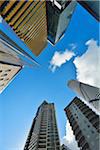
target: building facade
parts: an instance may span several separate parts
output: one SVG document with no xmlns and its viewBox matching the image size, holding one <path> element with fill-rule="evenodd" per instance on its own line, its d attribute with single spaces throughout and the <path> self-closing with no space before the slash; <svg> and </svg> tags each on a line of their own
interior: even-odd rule
<svg viewBox="0 0 100 150">
<path fill-rule="evenodd" d="M 65 1 L 54 0 L 56 1 L 51 0 L 49 1 L 47 1 L 47 23 L 48 35 L 48 39 L 54 46 L 63 36 L 65 31 L 68 26 L 70 21 L 75 9 L 76 5 L 77 2 L 75 1 L 63 0 Z"/>
<path fill-rule="evenodd" d="M 2 61 L 2 63 L 0 60 L 0 93 L 5 89 L 10 82 L 18 73 L 22 68 L 22 66 L 18 65 L 16 65 L 12 63 L 9 64 L 9 62 L 8 64 L 6 60 L 6 63 Z M 3 57 L 1 58 L 5 58 L 4 53 L 1 53 L 0 51 L 0 58 Z M 10 60 L 11 59 L 13 58 L 8 55 L 6 55 L 8 59 L 8 56 Z"/>
<path fill-rule="evenodd" d="M 33 66 L 37 64 L 33 58 L 27 53 L 16 44 L 18 43 L 13 42 L 7 35 L 0 30 L 0 94 L 14 78 L 25 65 L 30 66 L 34 65 Z"/>
<path fill-rule="evenodd" d="M 4 1 L 0 1 L 0 13 L 3 18 L 10 26 L 20 38 L 32 51 L 35 55 L 39 55 L 42 50 L 46 47 L 47 41 L 47 28 L 46 11 L 46 2 L 45 0 L 39 1 L 41 0 L 31 1 L 23 1 L 25 0 L 20 1 L 16 0 L 12 1 L 13 0 L 6 1 L 2 0 Z"/>
<path fill-rule="evenodd" d="M 99 136 L 100 132 L 99 123 L 100 123 L 99 119 L 99 115 L 97 114 L 91 109 L 81 100 L 79 98 L 75 97 L 69 105 L 64 109 L 69 121 L 72 128 L 73 132 L 75 136 L 75 138 L 78 144 L 78 147 L 80 147 L 80 150 L 99 150 Z"/>
<path fill-rule="evenodd" d="M 90 103 L 90 105 L 91 103 L 93 107 L 94 105 L 95 109 L 98 109 L 96 110 L 100 111 L 100 88 L 95 87 L 84 83 L 80 82 L 76 80 L 70 80 L 68 83 L 68 87 L 69 87 L 74 91 L 82 98 L 86 101 Z"/>
<path fill-rule="evenodd" d="M 100 17 L 99 10 L 100 5 L 99 0 L 95 1 L 87 0 L 82 1 L 78 0 L 46 0 L 33 0 L 27 1 L 22 0 L 20 1 L 16 0 L 12 1 L 12 0 L 7 1 L 4 0 L 0 1 L 0 14 L 3 18 L 10 26 L 15 32 L 18 36 L 32 51 L 37 57 L 43 50 L 47 45 L 47 40 L 54 45 L 63 37 L 66 30 L 69 24 L 73 14 L 78 1 L 81 5 L 91 13 L 96 19 L 100 21 Z"/>
<path fill-rule="evenodd" d="M 45 100 L 40 106 L 37 111 L 35 118 L 34 117 L 33 122 L 27 139 L 26 142 L 24 149 L 25 150 L 52 150 L 50 149 L 55 150 L 60 150 L 60 142 L 58 132 L 56 119 L 55 112 L 54 103 L 47 103 Z"/>
</svg>

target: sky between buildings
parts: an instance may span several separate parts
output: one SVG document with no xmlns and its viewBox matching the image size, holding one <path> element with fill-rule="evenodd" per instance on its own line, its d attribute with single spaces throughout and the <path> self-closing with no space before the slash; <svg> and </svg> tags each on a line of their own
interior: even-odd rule
<svg viewBox="0 0 100 150">
<path fill-rule="evenodd" d="M 76 9 L 69 26 L 66 32 L 64 37 L 53 47 L 52 45 L 48 44 L 47 48 L 41 53 L 39 57 L 34 57 L 36 61 L 40 64 L 40 67 L 28 68 L 30 67 L 25 67 L 11 83 L 0 96 L 0 150 L 22 150 L 24 146 L 26 139 L 34 117 L 38 107 L 42 102 L 43 100 L 47 100 L 49 102 L 54 102 L 55 104 L 57 118 L 58 126 L 60 137 L 62 142 L 69 144 L 69 147 L 73 149 L 73 138 L 71 138 L 70 133 L 68 129 L 68 125 L 65 124 L 67 120 L 65 114 L 64 109 L 70 102 L 75 96 L 75 93 L 68 88 L 67 85 L 68 80 L 73 79 L 77 79 L 86 83 L 97 86 L 100 86 L 100 77 L 99 79 L 100 71 L 98 67 L 100 64 L 99 60 L 100 56 L 100 51 L 98 46 L 99 34 L 99 23 L 84 9 L 79 5 L 77 5 Z M 21 41 L 8 29 L 10 28 L 4 28 L 0 23 L 0 28 L 16 41 L 22 48 L 25 47 Z M 29 50 L 26 46 L 26 50 L 29 51 Z"/>
</svg>

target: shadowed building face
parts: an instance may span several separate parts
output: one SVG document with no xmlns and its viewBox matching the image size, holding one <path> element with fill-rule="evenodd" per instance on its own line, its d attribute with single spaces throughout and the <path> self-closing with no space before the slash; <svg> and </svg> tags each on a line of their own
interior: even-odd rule
<svg viewBox="0 0 100 150">
<path fill-rule="evenodd" d="M 87 11 L 99 21 L 100 21 L 100 14 L 99 10 L 100 6 L 100 1 L 98 0 L 77 0 Z"/>
<path fill-rule="evenodd" d="M 57 0 L 54 1 L 50 0 L 51 1 L 47 1 L 47 18 L 48 34 L 48 40 L 54 45 L 63 37 L 64 33 L 70 22 L 72 16 L 74 12 L 76 5 L 77 2 L 76 1 L 72 1 L 72 2 L 68 0 L 61 1 Z"/>
<path fill-rule="evenodd" d="M 39 1 L 41 0 L 31 1 L 24 1 L 26 0 L 21 1 L 13 0 L 15 1 L 9 0 L 11 1 L 0 1 L 0 5 L 1 15 L 5 20 L 12 28 L 15 32 L 21 39 L 21 40 L 25 42 L 25 43 L 32 51 L 35 55 L 39 55 L 46 46 L 47 44 L 47 29 L 46 12 L 46 2 L 45 0 Z"/>
</svg>

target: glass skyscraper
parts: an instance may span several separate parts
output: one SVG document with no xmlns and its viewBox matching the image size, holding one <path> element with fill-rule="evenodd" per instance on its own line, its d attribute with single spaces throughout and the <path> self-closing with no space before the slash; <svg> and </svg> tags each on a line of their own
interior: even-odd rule
<svg viewBox="0 0 100 150">
<path fill-rule="evenodd" d="M 77 2 L 75 1 L 71 1 L 65 0 L 67 1 L 63 0 L 65 1 L 54 0 L 56 1 L 51 0 L 49 1 L 47 1 L 47 23 L 48 39 L 54 46 L 63 36 L 65 31 L 68 26 L 70 21 L 75 9 Z"/>
</svg>

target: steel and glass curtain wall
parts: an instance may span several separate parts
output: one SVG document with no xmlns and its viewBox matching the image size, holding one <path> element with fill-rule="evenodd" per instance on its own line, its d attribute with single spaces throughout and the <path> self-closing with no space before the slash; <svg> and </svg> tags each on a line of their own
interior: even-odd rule
<svg viewBox="0 0 100 150">
<path fill-rule="evenodd" d="M 75 1 L 67 1 L 69 0 L 64 1 L 60 1 L 54 0 L 56 1 L 49 0 L 51 1 L 47 1 L 47 19 L 48 35 L 48 40 L 54 45 L 62 38 L 68 26 L 70 21 L 75 9 L 77 2 Z"/>
</svg>

